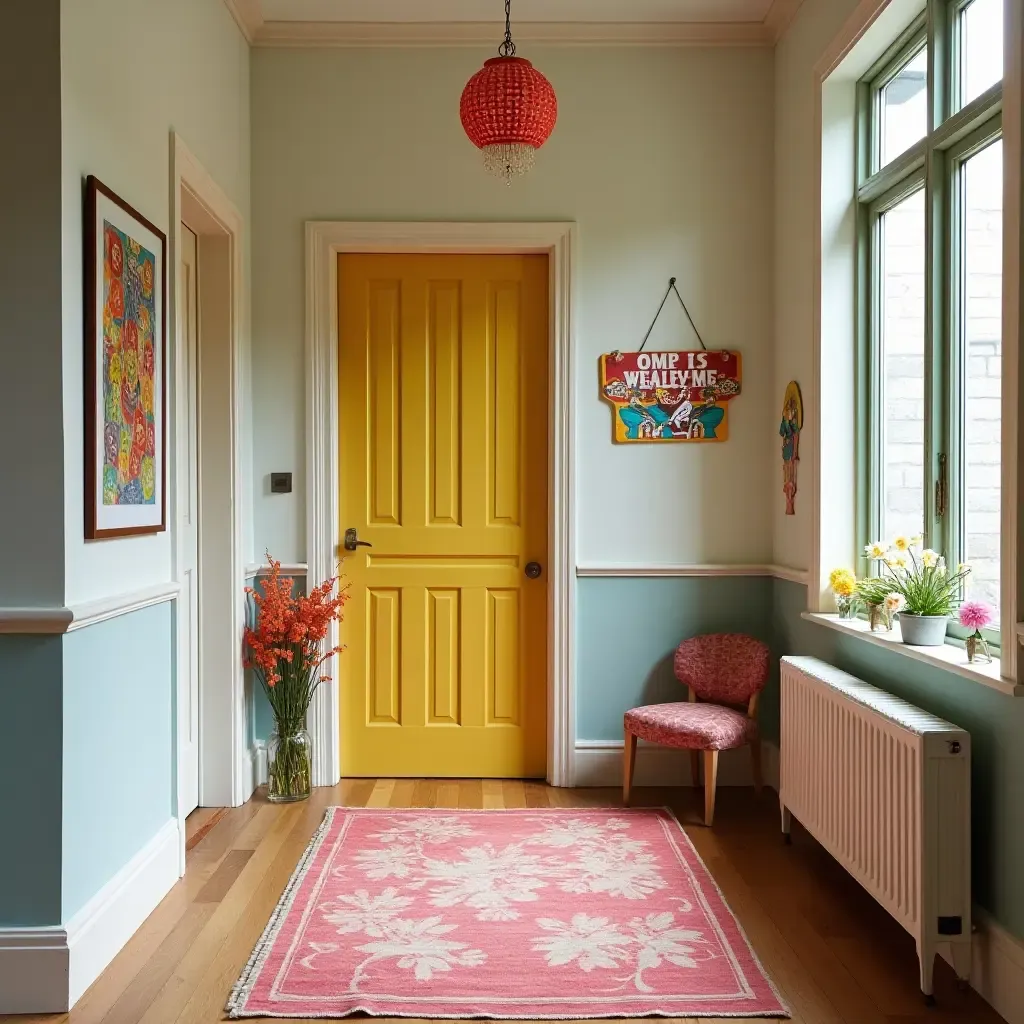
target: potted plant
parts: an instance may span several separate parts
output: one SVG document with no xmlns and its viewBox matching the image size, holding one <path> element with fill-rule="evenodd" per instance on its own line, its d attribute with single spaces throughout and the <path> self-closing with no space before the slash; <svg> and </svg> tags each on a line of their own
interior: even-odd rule
<svg viewBox="0 0 1024 1024">
<path fill-rule="evenodd" d="M 880 559 L 884 573 L 888 574 L 891 591 L 903 597 L 904 605 L 899 611 L 902 639 L 905 644 L 917 646 L 941 646 L 945 641 L 947 623 L 957 605 L 963 581 L 970 572 L 970 566 L 961 565 L 955 573 L 948 572 L 944 559 L 932 549 L 919 550 L 922 538 L 898 536 L 893 541 L 890 550 Z"/>
<path fill-rule="evenodd" d="M 343 648 L 322 649 L 332 622 L 341 619 L 341 612 L 348 595 L 344 590 L 334 591 L 337 577 L 330 578 L 304 596 L 295 596 L 293 579 L 281 575 L 280 562 L 268 557 L 271 572 L 260 580 L 259 589 L 247 588 L 253 604 L 253 622 L 244 630 L 245 667 L 252 669 L 263 686 L 274 716 L 275 729 L 268 743 L 268 799 L 273 802 L 286 802 L 304 799 L 311 794 L 312 760 L 312 743 L 306 728 L 306 714 L 316 689 L 331 678 L 321 673 L 322 666 Z"/>
<path fill-rule="evenodd" d="M 845 568 L 836 568 L 831 572 L 829 581 L 831 590 L 835 598 L 839 619 L 850 619 L 854 617 L 856 610 L 856 595 L 857 583 L 856 578 L 850 570 Z"/>
</svg>

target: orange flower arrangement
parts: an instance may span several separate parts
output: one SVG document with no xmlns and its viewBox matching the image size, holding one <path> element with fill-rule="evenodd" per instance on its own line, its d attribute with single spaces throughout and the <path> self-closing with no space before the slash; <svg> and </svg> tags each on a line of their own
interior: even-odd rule
<svg viewBox="0 0 1024 1024">
<path fill-rule="evenodd" d="M 331 678 L 320 673 L 321 666 L 344 649 L 340 646 L 323 651 L 322 646 L 333 621 L 340 620 L 348 595 L 345 589 L 334 590 L 339 577 L 332 577 L 305 595 L 296 597 L 293 593 L 293 579 L 281 575 L 281 562 L 267 556 L 271 572 L 260 581 L 259 589 L 245 588 L 252 597 L 255 610 L 255 624 L 245 628 L 244 639 L 246 651 L 244 666 L 254 670 L 263 684 L 280 725 L 301 724 L 317 687 Z"/>
</svg>

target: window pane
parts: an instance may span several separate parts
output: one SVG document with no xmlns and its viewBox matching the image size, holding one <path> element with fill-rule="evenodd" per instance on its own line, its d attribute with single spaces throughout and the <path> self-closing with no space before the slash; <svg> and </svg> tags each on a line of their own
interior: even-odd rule
<svg viewBox="0 0 1024 1024">
<path fill-rule="evenodd" d="M 1002 241 L 1002 141 L 994 143 L 963 164 L 963 333 L 966 374 L 964 434 L 965 442 L 965 477 L 964 524 L 966 536 L 966 559 L 974 568 L 966 583 L 969 596 L 999 609 L 1000 542 L 1001 346 Z"/>
<path fill-rule="evenodd" d="M 1003 0 L 974 0 L 961 14 L 961 44 L 962 104 L 966 104 L 1003 78 Z"/>
<path fill-rule="evenodd" d="M 927 47 L 912 58 L 881 91 L 880 128 L 880 166 L 884 166 L 925 136 L 927 129 Z"/>
<path fill-rule="evenodd" d="M 900 534 L 911 536 L 924 532 L 924 453 L 925 431 L 924 399 L 925 363 L 925 193 L 919 190 L 881 216 L 881 335 L 880 339 L 882 420 L 881 429 L 882 456 L 881 533 L 887 541 Z"/>
</svg>

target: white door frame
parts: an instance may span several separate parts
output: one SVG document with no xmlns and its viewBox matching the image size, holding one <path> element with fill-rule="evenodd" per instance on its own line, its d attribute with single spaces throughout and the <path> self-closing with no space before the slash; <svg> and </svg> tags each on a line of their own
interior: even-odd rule
<svg viewBox="0 0 1024 1024">
<path fill-rule="evenodd" d="M 315 586 L 334 575 L 341 544 L 339 514 L 338 377 L 338 255 L 345 252 L 412 253 L 548 254 L 550 270 L 549 480 L 548 665 L 547 780 L 556 787 L 574 784 L 575 696 L 573 655 L 575 526 L 574 424 L 575 344 L 574 289 L 576 224 L 565 222 L 513 223 L 409 223 L 321 221 L 306 224 L 306 274 L 307 554 L 309 586 Z M 321 686 L 310 709 L 308 724 L 314 740 L 314 783 L 333 786 L 340 778 L 340 728 L 338 689 L 334 683 Z"/>
<path fill-rule="evenodd" d="M 227 399 L 214 418 L 200 415 L 200 473 L 204 450 L 217 452 L 217 466 L 229 466 L 213 512 L 204 507 L 200 527 L 231 539 L 222 561 L 211 572 L 200 551 L 200 589 L 213 585 L 220 600 L 210 600 L 201 610 L 199 753 L 200 805 L 237 806 L 247 801 L 253 790 L 253 773 L 247 754 L 244 681 L 240 645 L 245 611 L 242 512 L 245 507 L 243 461 L 239 424 L 242 420 L 241 356 L 245 325 L 244 224 L 241 214 L 176 133 L 172 133 L 171 255 L 174 321 L 174 444 L 173 553 L 175 578 L 180 584 L 183 573 L 182 549 L 177 540 L 185 511 L 186 477 L 189 469 L 180 426 L 187 412 L 184 406 L 187 386 L 183 362 L 177 358 L 177 339 L 183 337 L 177 291 L 178 257 L 185 204 L 204 222 L 193 227 L 226 240 L 230 295 L 226 310 L 228 350 L 215 368 L 204 366 L 200 339 L 199 370 L 208 377 L 202 386 L 212 386 Z M 183 694 L 178 672 L 175 676 L 175 705 L 178 709 L 179 733 L 176 754 L 180 752 Z M 185 818 L 181 801 L 176 797 L 181 849 L 180 871 L 184 873 Z M 181 757 L 176 755 L 177 793 L 181 792 Z M 181 636 L 176 618 L 176 651 L 180 650 Z"/>
</svg>

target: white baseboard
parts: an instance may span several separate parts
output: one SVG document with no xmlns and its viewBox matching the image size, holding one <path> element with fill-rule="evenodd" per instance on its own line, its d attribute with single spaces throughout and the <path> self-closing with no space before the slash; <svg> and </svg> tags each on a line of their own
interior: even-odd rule
<svg viewBox="0 0 1024 1024">
<path fill-rule="evenodd" d="M 241 783 L 243 788 L 242 797 L 242 803 L 247 802 L 251 797 L 257 785 L 257 777 L 256 754 L 254 748 L 248 747 L 243 750 L 242 755 Z"/>
<path fill-rule="evenodd" d="M 618 787 L 622 785 L 623 740 L 595 741 L 581 740 L 576 743 L 574 753 L 575 785 L 579 787 Z M 634 784 L 638 786 L 692 786 L 689 751 L 645 744 L 641 741 L 638 745 L 634 773 Z M 721 752 L 719 769 L 719 784 L 726 786 L 751 786 L 753 782 L 750 748 Z M 778 790 L 779 770 L 779 747 L 773 743 L 762 740 L 762 765 L 765 784 Z"/>
<path fill-rule="evenodd" d="M 58 1013 L 68 1011 L 69 950 L 65 928 L 55 927 L 0 928 L 0 1013 Z"/>
<path fill-rule="evenodd" d="M 120 951 L 179 879 L 179 833 L 176 819 L 169 819 L 153 838 L 66 926 L 70 954 L 69 1007 L 73 1005 Z"/>
<path fill-rule="evenodd" d="M 1024 941 L 1013 936 L 991 918 L 987 912 L 976 906 L 972 910 L 976 930 L 972 941 L 972 959 L 971 986 L 1010 1024 L 1024 1024 Z M 950 960 L 947 947 L 939 947 L 943 959 Z"/>
<path fill-rule="evenodd" d="M 268 774 L 267 763 L 267 749 L 265 741 L 257 740 L 252 747 L 246 749 L 243 755 L 243 772 L 242 776 L 247 788 L 246 800 L 250 799 L 257 787 L 266 783 Z"/>
<path fill-rule="evenodd" d="M 256 742 L 254 749 L 254 770 L 255 786 L 265 785 L 268 780 L 268 755 L 267 746 L 265 741 L 260 740 Z"/>
<path fill-rule="evenodd" d="M 53 1013 L 68 1011 L 115 957 L 179 879 L 179 831 L 176 819 L 170 819 L 150 842 L 64 926 L 0 930 L 0 1013 Z"/>
</svg>

